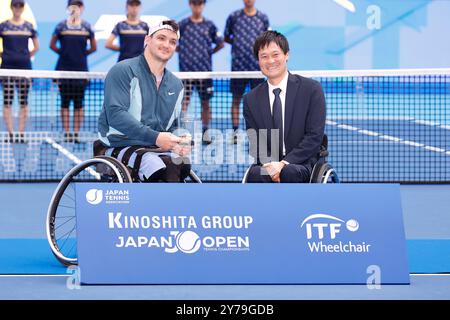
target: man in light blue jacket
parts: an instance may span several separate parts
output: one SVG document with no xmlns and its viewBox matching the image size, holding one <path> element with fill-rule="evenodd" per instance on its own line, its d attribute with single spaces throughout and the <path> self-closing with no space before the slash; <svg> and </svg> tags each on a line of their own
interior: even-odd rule
<svg viewBox="0 0 450 320">
<path fill-rule="evenodd" d="M 189 174 L 190 166 L 186 161 L 173 161 L 173 159 L 186 156 L 191 150 L 189 137 L 179 137 L 172 133 L 178 126 L 184 92 L 182 82 L 165 67 L 167 63 L 174 53 L 179 39 L 179 29 L 177 23 L 171 20 L 162 19 L 149 27 L 149 33 L 144 42 L 145 46 L 144 53 L 137 57 L 119 62 L 108 73 L 105 80 L 104 106 L 98 121 L 99 137 L 102 145 L 107 149 L 105 154 L 117 158 L 136 171 L 136 180 L 147 181 L 160 181 L 181 182 Z M 149 148 L 158 148 L 158 152 L 150 151 Z"/>
</svg>

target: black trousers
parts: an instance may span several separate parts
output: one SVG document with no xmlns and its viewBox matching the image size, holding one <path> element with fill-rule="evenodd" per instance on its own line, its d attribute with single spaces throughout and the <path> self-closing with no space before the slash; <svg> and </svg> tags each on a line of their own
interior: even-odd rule
<svg viewBox="0 0 450 320">
<path fill-rule="evenodd" d="M 290 164 L 285 166 L 282 170 L 280 174 L 280 183 L 302 183 L 309 182 L 311 173 L 311 170 L 307 167 L 302 165 L 296 164 Z M 250 169 L 247 178 L 247 183 L 269 183 L 273 182 L 271 178 L 266 169 L 259 165 L 253 165 Z"/>
<path fill-rule="evenodd" d="M 160 157 L 166 166 L 166 168 L 161 169 L 155 172 L 148 178 L 146 178 L 144 182 L 183 182 L 188 176 L 190 172 L 191 168 L 191 164 L 186 161 L 181 162 L 183 163 L 177 164 L 173 163 L 171 157 L 165 155 Z"/>
</svg>

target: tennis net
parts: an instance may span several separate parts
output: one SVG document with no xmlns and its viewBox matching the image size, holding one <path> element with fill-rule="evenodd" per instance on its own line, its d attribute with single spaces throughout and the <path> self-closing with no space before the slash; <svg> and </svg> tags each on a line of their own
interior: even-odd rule
<svg viewBox="0 0 450 320">
<path fill-rule="evenodd" d="M 292 72 L 320 81 L 324 90 L 327 104 L 326 133 L 329 139 L 329 161 L 337 171 L 342 182 L 450 183 L 450 69 L 413 69 L 411 70 L 305 71 Z M 5 119 L 8 115 L 3 107 L 3 117 L 0 123 L 0 181 L 48 181 L 59 180 L 77 161 L 92 158 L 92 142 L 97 139 L 97 118 L 102 108 L 105 73 L 64 72 L 25 70 L 0 70 L 0 76 L 3 93 L 0 98 L 0 105 L 8 105 L 13 117 L 13 128 L 17 130 L 21 112 L 21 105 L 27 105 L 29 110 L 23 137 L 18 134 L 10 137 Z M 209 101 L 211 116 L 209 127 L 214 143 L 209 145 L 196 144 L 192 156 L 193 168 L 204 181 L 240 181 L 252 160 L 248 155 L 248 140 L 243 134 L 234 145 L 233 137 L 231 107 L 232 103 L 231 80 L 236 79 L 242 85 L 250 79 L 262 79 L 260 72 L 212 72 L 208 73 L 175 73 L 185 84 L 185 90 L 191 101 L 185 103 L 186 118 L 195 132 L 202 132 L 202 102 Z M 239 128 L 244 132 L 245 128 L 241 102 L 239 116 Z M 80 126 L 78 136 L 72 133 L 78 129 L 73 127 Z M 81 105 L 83 111 L 72 111 Z"/>
</svg>

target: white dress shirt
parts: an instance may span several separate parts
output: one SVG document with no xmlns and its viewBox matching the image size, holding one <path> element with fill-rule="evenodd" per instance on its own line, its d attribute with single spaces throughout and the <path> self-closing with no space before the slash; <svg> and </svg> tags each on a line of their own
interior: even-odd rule
<svg viewBox="0 0 450 320">
<path fill-rule="evenodd" d="M 273 92 L 274 89 L 279 88 L 281 89 L 280 96 L 281 103 L 282 109 L 282 113 L 283 133 L 285 129 L 285 104 L 287 88 L 287 83 L 289 74 L 290 73 L 286 72 L 285 76 L 279 84 L 275 86 L 273 85 L 268 81 L 268 86 L 270 105 L 271 114 L 273 115 L 273 104 L 275 99 L 275 95 Z M 286 153 L 284 138 L 283 136 L 283 155 L 287 154 Z"/>
</svg>

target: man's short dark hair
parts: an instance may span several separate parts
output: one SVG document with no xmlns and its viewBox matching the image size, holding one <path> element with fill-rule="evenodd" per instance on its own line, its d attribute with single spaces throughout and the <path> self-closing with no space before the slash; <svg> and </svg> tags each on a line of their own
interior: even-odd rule
<svg viewBox="0 0 450 320">
<path fill-rule="evenodd" d="M 179 31 L 179 27 L 178 23 L 174 20 L 166 20 L 161 23 L 164 25 L 168 25 L 172 28 L 175 33 L 177 33 Z"/>
<path fill-rule="evenodd" d="M 206 4 L 206 0 L 189 0 L 189 4 L 200 4 L 198 5 L 202 4 Z"/>
<path fill-rule="evenodd" d="M 259 56 L 258 55 L 260 50 L 266 47 L 271 43 L 273 42 L 277 44 L 282 50 L 285 55 L 289 52 L 289 44 L 287 38 L 282 34 L 276 31 L 269 30 L 264 32 L 258 36 L 254 43 L 253 50 L 254 55 L 257 60 Z"/>
</svg>

